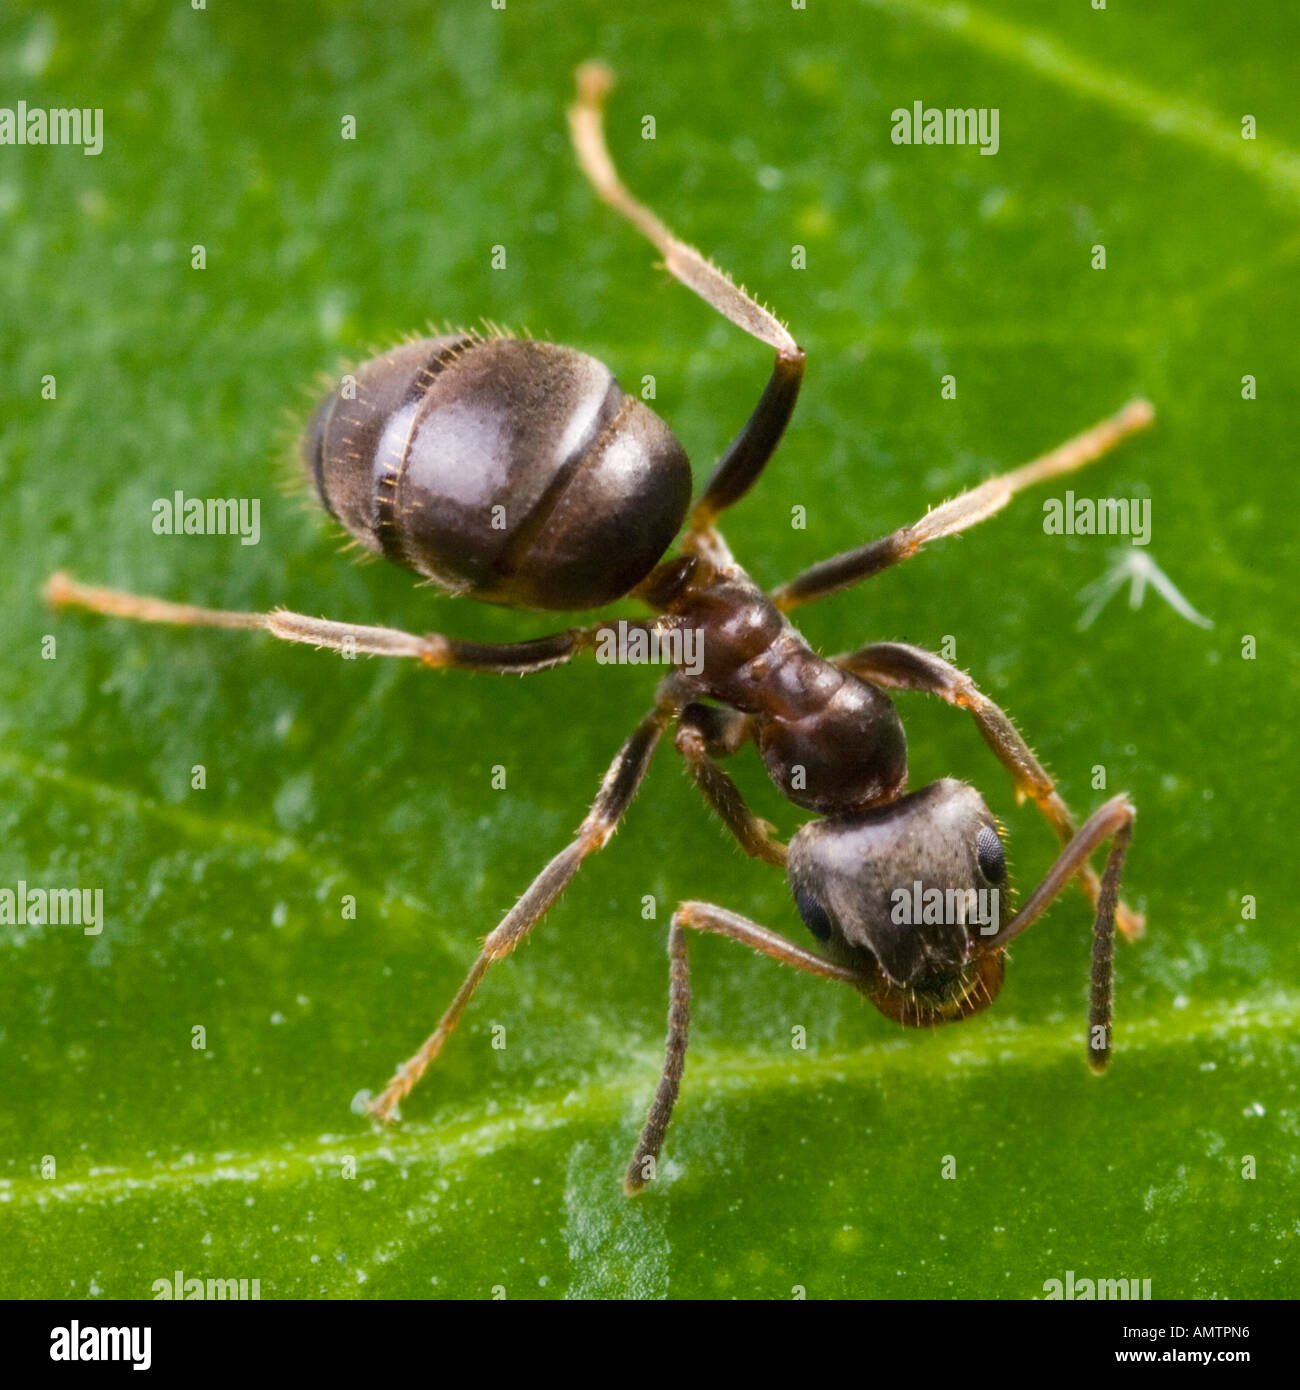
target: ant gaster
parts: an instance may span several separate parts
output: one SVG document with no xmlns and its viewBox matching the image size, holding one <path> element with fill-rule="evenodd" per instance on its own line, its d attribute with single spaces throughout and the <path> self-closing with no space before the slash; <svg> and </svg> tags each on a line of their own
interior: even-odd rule
<svg viewBox="0 0 1300 1390">
<path fill-rule="evenodd" d="M 491 965 L 509 955 L 539 922 L 589 855 L 609 842 L 670 724 L 691 778 L 746 853 L 785 870 L 801 917 L 825 952 L 819 955 L 728 909 L 692 900 L 679 905 L 669 926 L 670 1006 L 665 1067 L 623 1184 L 630 1194 L 652 1177 L 683 1074 L 690 1011 L 686 929 L 717 933 L 813 975 L 851 985 L 893 1021 L 915 1028 L 967 1017 L 989 1006 L 1002 985 L 1006 949 L 1075 877 L 1094 905 L 1088 1062 L 1100 1072 L 1110 1057 L 1114 927 L 1134 938 L 1143 924 L 1117 897 L 1135 809 L 1125 794 L 1112 797 L 1078 830 L 1051 780 L 1007 716 L 946 659 L 910 645 L 884 642 L 829 660 L 817 655 L 786 617 L 791 610 L 862 581 L 993 515 L 1023 488 L 1087 465 L 1154 417 L 1140 399 L 1051 452 L 963 493 L 893 533 L 815 565 L 769 594 L 760 590 L 733 558 L 714 522 L 750 489 L 777 447 L 795 406 L 806 357 L 784 326 L 724 273 L 679 239 L 623 187 L 606 148 L 601 112 L 612 78 L 602 65 L 582 66 L 569 116 L 578 160 L 598 195 L 656 246 L 669 272 L 731 322 L 776 352 L 773 372 L 751 417 L 727 449 L 691 512 L 680 555 L 662 560 L 691 504 L 688 457 L 669 428 L 592 357 L 546 342 L 462 333 L 405 343 L 359 368 L 353 393 L 338 389 L 321 404 L 307 431 L 304 460 L 322 504 L 363 545 L 455 593 L 522 608 L 577 612 L 630 594 L 650 607 L 643 631 L 698 630 L 704 659 L 697 675 L 679 666 L 659 685 L 654 704 L 617 753 L 574 840 L 550 861 L 486 940 L 469 974 L 432 1034 L 369 1107 L 386 1121 L 441 1050 Z M 1000 833 L 979 792 L 950 778 L 907 794 L 906 736 L 886 690 L 925 691 L 968 713 L 1012 778 L 1018 797 L 1035 801 L 1064 846 L 1048 874 L 1011 919 L 983 932 L 963 906 L 1008 882 Z M 501 646 L 319 619 L 279 610 L 266 614 L 214 611 L 87 586 L 59 573 L 47 586 L 53 602 L 144 621 L 254 629 L 321 648 L 413 658 L 430 667 L 525 675 L 555 667 L 597 642 L 601 628 L 570 628 L 550 636 Z M 780 793 L 815 816 L 785 846 L 749 808 L 719 761 L 752 740 Z M 957 909 L 901 923 L 893 906 L 916 885 Z M 1100 880 L 1089 859 L 1107 840 L 1111 845 Z"/>
</svg>

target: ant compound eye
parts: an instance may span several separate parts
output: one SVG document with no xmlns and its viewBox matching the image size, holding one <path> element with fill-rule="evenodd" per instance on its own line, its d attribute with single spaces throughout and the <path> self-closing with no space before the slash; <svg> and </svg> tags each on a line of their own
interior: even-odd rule
<svg viewBox="0 0 1300 1390">
<path fill-rule="evenodd" d="M 1000 883 L 1006 878 L 1006 866 L 1004 849 L 999 836 L 992 826 L 985 824 L 980 827 L 977 838 L 976 847 L 978 866 L 985 879 L 994 884 Z"/>
<path fill-rule="evenodd" d="M 802 918 L 809 931 L 819 940 L 823 942 L 828 941 L 832 933 L 832 926 L 829 916 L 815 897 L 804 888 L 794 888 L 794 895 L 797 907 Z"/>
</svg>

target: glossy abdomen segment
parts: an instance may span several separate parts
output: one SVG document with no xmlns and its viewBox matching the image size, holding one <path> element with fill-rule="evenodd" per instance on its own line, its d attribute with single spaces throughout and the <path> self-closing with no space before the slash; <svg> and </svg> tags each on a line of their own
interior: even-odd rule
<svg viewBox="0 0 1300 1390">
<path fill-rule="evenodd" d="M 666 425 L 640 402 L 626 394 L 603 363 L 569 348 L 526 340 L 452 335 L 405 344 L 357 369 L 353 399 L 343 386 L 322 403 L 307 434 L 306 460 L 323 504 L 362 544 L 454 592 L 517 606 L 569 611 L 604 604 L 632 589 L 653 567 L 677 533 L 690 500 L 690 472 L 685 453 Z"/>
</svg>

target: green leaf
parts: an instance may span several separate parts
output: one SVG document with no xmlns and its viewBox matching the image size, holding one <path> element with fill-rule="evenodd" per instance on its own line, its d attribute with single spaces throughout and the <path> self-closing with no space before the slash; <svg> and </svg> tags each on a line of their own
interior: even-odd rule
<svg viewBox="0 0 1300 1390">
<path fill-rule="evenodd" d="M 104 109 L 104 152 L 0 145 L 0 399 L 5 660 L 0 665 L 0 885 L 103 889 L 105 929 L 4 925 L 0 1294 L 150 1298 L 159 1279 L 259 1279 L 261 1297 L 434 1296 L 1039 1296 L 1052 1277 L 1150 1278 L 1155 1297 L 1295 1296 L 1298 970 L 1289 792 L 1296 755 L 1295 385 L 1300 119 L 1283 61 L 1298 36 L 1284 5 L 1241 21 L 1221 5 L 865 4 L 707 7 L 671 2 L 634 16 L 593 5 L 386 6 L 384 16 L 120 4 L 89 27 L 73 5 L 12 5 L 0 36 L 4 100 Z M 1024 730 L 1078 812 L 1125 788 L 1140 807 L 1125 892 L 1149 916 L 1148 936 L 1119 952 L 1115 1065 L 1100 1081 L 1083 1064 L 1090 913 L 1074 892 L 1018 944 L 996 1008 L 935 1034 L 901 1033 L 858 998 L 711 938 L 692 942 L 694 1021 L 685 1085 L 658 1181 L 632 1202 L 618 1184 L 662 1060 L 667 919 L 678 900 L 705 897 L 805 941 L 782 876 L 743 858 L 709 818 L 666 747 L 619 833 L 516 955 L 495 970 L 397 1129 L 379 1135 L 352 1109 L 431 1028 L 488 931 L 579 821 L 616 746 L 650 702 L 649 673 L 582 662 L 522 682 L 339 659 L 248 634 L 129 625 L 48 610 L 39 593 L 48 572 L 225 609 L 273 608 L 497 641 L 550 631 L 546 618 L 448 601 L 389 567 L 348 564 L 318 517 L 278 488 L 314 375 L 426 322 L 496 320 L 598 355 L 634 390 L 646 374 L 701 478 L 758 397 L 767 355 L 652 267 L 653 253 L 590 195 L 567 148 L 563 114 L 575 63 L 598 52 L 619 71 L 609 135 L 630 187 L 789 320 L 810 361 L 797 423 L 761 484 L 726 520 L 733 549 L 763 584 L 901 524 L 993 471 L 1029 458 L 1141 393 L 1157 404 L 1158 426 L 1075 480 L 1078 496 L 1151 499 L 1151 558 L 1213 629 L 1190 624 L 1152 590 L 1136 611 L 1120 595 L 1081 633 L 1079 592 L 1107 572 L 1113 539 L 1044 534 L 1041 490 L 974 531 L 799 617 L 823 652 L 889 639 L 944 644 Z M 1046 872 L 1055 846 L 960 714 L 905 696 L 914 786 L 947 774 L 975 781 L 1005 823 L 1022 892 Z M 175 494 L 261 498 L 261 542 L 153 535 L 151 505 Z M 892 144 L 891 111 L 914 103 L 1000 110 L 999 152 Z M 799 823 L 748 751 L 735 761 L 741 789 L 788 836 Z"/>
</svg>

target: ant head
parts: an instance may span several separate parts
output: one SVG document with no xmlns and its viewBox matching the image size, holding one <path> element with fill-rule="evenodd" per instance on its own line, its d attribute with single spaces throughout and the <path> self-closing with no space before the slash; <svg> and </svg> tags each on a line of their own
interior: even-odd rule
<svg viewBox="0 0 1300 1390">
<path fill-rule="evenodd" d="M 946 778 L 887 805 L 859 813 L 831 817 L 806 824 L 791 841 L 787 873 L 802 919 L 834 960 L 874 969 L 865 991 L 881 1011 L 897 1021 L 918 1026 L 966 1016 L 988 1006 L 1002 984 L 1003 952 L 986 948 L 1000 928 L 1007 878 L 1005 855 L 995 820 L 977 791 L 965 783 Z"/>
</svg>

